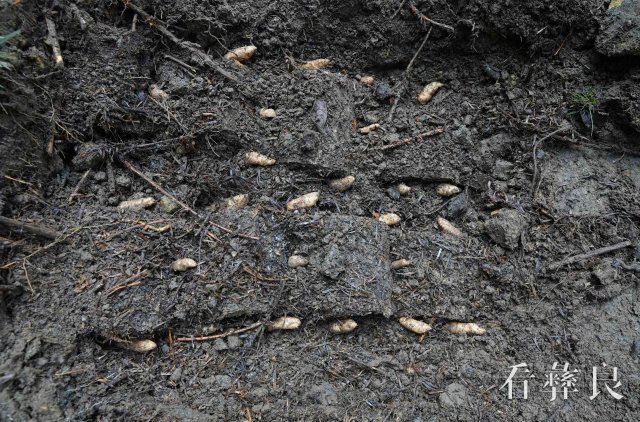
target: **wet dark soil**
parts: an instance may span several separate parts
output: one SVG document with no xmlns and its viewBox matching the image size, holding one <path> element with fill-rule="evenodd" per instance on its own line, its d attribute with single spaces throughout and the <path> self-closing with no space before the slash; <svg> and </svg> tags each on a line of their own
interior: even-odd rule
<svg viewBox="0 0 640 422">
<path fill-rule="evenodd" d="M 17 54 L 13 71 L 1 73 L 0 154 L 0 215 L 59 231 L 56 241 L 0 225 L 0 415 L 2 420 L 586 420 L 639 420 L 639 391 L 640 129 L 638 114 L 640 60 L 632 54 L 608 56 L 601 28 L 611 17 L 604 2 L 579 0 L 517 2 L 355 1 L 146 1 L 132 2 L 83 0 L 2 4 L 1 34 L 20 27 L 23 34 L 6 47 Z M 576 392 L 552 402 L 546 382 L 555 361 L 578 370 Z M 512 366 L 524 362 L 533 372 L 528 399 L 508 399 L 504 383 Z M 618 367 L 620 401 L 604 391 L 592 401 L 592 368 Z M 55 22 L 65 67 L 55 69 L 44 16 Z M 228 50 L 244 45 L 257 45 L 257 52 L 242 68 L 222 58 Z M 444 327 L 450 321 L 475 322 L 488 331 L 482 336 L 448 334 Z M 434 329 L 422 338 L 397 324 L 402 315 L 428 321 Z M 309 192 L 321 193 L 316 207 L 289 212 L 286 202 Z M 267 331 L 267 322 L 284 315 L 303 319 L 296 331 Z M 587 125 L 573 98 L 586 91 L 598 98 Z M 354 318 L 359 328 L 347 335 L 330 334 L 328 326 L 340 318 Z M 121 344 L 142 339 L 153 340 L 159 347 L 145 354 L 127 350 Z M 122 210 L 117 204 L 146 196 L 158 202 L 145 210 Z M 276 159 L 274 166 L 254 167 L 243 159 L 252 150 Z M 426 106 L 415 98 L 433 80 L 445 85 Z M 327 184 L 330 179 L 355 175 L 354 187 L 342 193 Z M 320 71 L 302 71 L 300 62 L 327 57 L 332 65 Z M 563 259 L 627 241 L 622 248 L 561 264 Z M 444 217 L 463 232 L 460 237 L 441 232 L 435 218 Z M 460 194 L 444 199 L 435 192 L 441 182 L 460 186 Z M 176 273 L 171 264 L 178 258 L 194 258 L 197 268 Z M 257 328 L 205 341 L 182 341 L 252 326 Z M 247 193 L 248 207 L 229 208 L 227 198 Z M 402 222 L 390 227 L 377 220 L 383 213 L 396 213 Z M 307 267 L 289 268 L 289 256 L 306 256 Z M 155 83 L 168 98 L 151 98 L 149 87 Z M 275 119 L 260 119 L 260 108 L 274 108 Z M 391 261 L 409 259 L 410 266 L 392 271 Z M 363 136 L 357 129 L 375 123 L 381 128 Z M 374 87 L 361 84 L 360 76 L 374 76 Z M 401 182 L 412 188 L 405 196 L 397 190 Z M 179 39 L 174 42 L 158 28 L 166 28 Z M 432 25 L 424 47 L 406 71 Z M 412 7 L 442 27 L 413 14 Z M 233 75 L 231 81 L 210 63 Z"/>
</svg>

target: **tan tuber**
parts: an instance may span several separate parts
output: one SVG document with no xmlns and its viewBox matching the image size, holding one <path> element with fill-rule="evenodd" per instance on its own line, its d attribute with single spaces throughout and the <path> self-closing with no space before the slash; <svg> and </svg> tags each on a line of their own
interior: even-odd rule
<svg viewBox="0 0 640 422">
<path fill-rule="evenodd" d="M 397 187 L 398 191 L 400 194 L 400 195 L 405 196 L 409 194 L 411 190 L 411 188 L 407 185 L 403 183 L 399 183 Z"/>
<path fill-rule="evenodd" d="M 118 338 L 113 337 L 109 339 L 112 343 L 121 348 L 129 350 L 140 353 L 143 353 L 155 350 L 157 348 L 157 344 L 151 340 L 126 340 Z"/>
<path fill-rule="evenodd" d="M 461 190 L 458 186 L 450 184 L 443 184 L 437 185 L 436 192 L 439 196 L 445 197 L 449 197 L 453 195 L 457 194 L 461 192 Z"/>
<path fill-rule="evenodd" d="M 364 76 L 360 78 L 360 83 L 365 86 L 370 87 L 374 85 L 375 81 L 373 77 L 371 76 Z"/>
<path fill-rule="evenodd" d="M 314 207 L 317 203 L 319 199 L 319 192 L 311 192 L 294 199 L 290 200 L 287 204 L 287 209 L 290 210 L 305 209 Z"/>
<path fill-rule="evenodd" d="M 172 269 L 177 272 L 182 272 L 196 267 L 197 265 L 196 261 L 190 258 L 183 258 L 175 261 L 172 265 Z"/>
<path fill-rule="evenodd" d="M 329 67 L 331 63 L 329 59 L 321 58 L 322 59 L 317 59 L 309 61 L 301 65 L 301 68 L 305 70 L 318 70 L 323 69 Z"/>
<path fill-rule="evenodd" d="M 400 259 L 393 261 L 391 264 L 391 269 L 394 270 L 405 268 L 411 265 L 411 261 L 410 261 L 406 259 Z"/>
<path fill-rule="evenodd" d="M 453 334 L 464 334 L 483 335 L 487 332 L 485 329 L 474 323 L 454 322 L 450 322 L 446 324 L 444 328 L 448 331 Z"/>
<path fill-rule="evenodd" d="M 450 222 L 442 217 L 437 217 L 436 221 L 438 226 L 442 232 L 455 236 L 461 236 L 462 234 L 461 230 L 456 227 Z"/>
<path fill-rule="evenodd" d="M 301 319 L 294 317 L 283 317 L 278 318 L 272 322 L 268 327 L 268 331 L 281 330 L 294 330 L 299 328 L 301 324 Z"/>
<path fill-rule="evenodd" d="M 241 209 L 247 206 L 249 201 L 249 195 L 245 194 L 240 194 L 230 198 L 226 200 L 226 205 L 228 209 Z"/>
<path fill-rule="evenodd" d="M 263 108 L 259 110 L 259 115 L 262 119 L 267 120 L 268 120 L 272 119 L 276 117 L 276 113 L 274 109 L 270 108 Z"/>
<path fill-rule="evenodd" d="M 397 214 L 393 213 L 384 213 L 386 214 L 382 214 L 378 217 L 378 221 L 382 222 L 390 226 L 396 225 L 396 224 L 400 223 L 401 219 Z"/>
<path fill-rule="evenodd" d="M 299 255 L 293 255 L 289 257 L 288 262 L 288 266 L 291 268 L 298 268 L 307 266 L 309 263 L 308 259 L 303 256 Z"/>
<path fill-rule="evenodd" d="M 224 58 L 228 60 L 235 60 L 241 63 L 246 61 L 250 59 L 254 55 L 257 50 L 257 46 L 243 46 L 230 51 L 224 55 Z"/>
<path fill-rule="evenodd" d="M 329 329 L 331 333 L 338 334 L 345 334 L 349 333 L 353 331 L 357 328 L 358 324 L 352 319 L 345 320 L 339 321 L 330 325 Z"/>
<path fill-rule="evenodd" d="M 154 100 L 161 101 L 168 99 L 168 94 L 163 90 L 159 88 L 156 84 L 153 84 L 149 86 L 149 94 Z"/>
<path fill-rule="evenodd" d="M 402 326 L 408 330 L 416 334 L 422 335 L 432 330 L 432 326 L 422 321 L 407 317 L 402 317 L 398 319 Z"/>
<path fill-rule="evenodd" d="M 368 134 L 380 128 L 380 124 L 376 123 L 368 126 L 363 127 L 358 130 L 360 134 Z"/>
<path fill-rule="evenodd" d="M 118 206 L 119 209 L 123 209 L 140 210 L 144 208 L 148 208 L 156 204 L 156 199 L 149 197 L 144 198 L 129 200 L 121 202 Z"/>
<path fill-rule="evenodd" d="M 342 178 L 330 180 L 328 184 L 332 188 L 340 192 L 344 192 L 350 189 L 353 185 L 355 181 L 355 177 L 351 175 Z"/>
<path fill-rule="evenodd" d="M 440 88 L 444 86 L 444 84 L 437 82 L 431 82 L 425 86 L 418 96 L 418 102 L 424 105 L 428 103 L 437 92 Z"/>
<path fill-rule="evenodd" d="M 248 164 L 258 166 L 271 166 L 275 164 L 276 160 L 272 158 L 266 156 L 257 152 L 250 152 L 245 155 L 245 162 Z"/>
</svg>

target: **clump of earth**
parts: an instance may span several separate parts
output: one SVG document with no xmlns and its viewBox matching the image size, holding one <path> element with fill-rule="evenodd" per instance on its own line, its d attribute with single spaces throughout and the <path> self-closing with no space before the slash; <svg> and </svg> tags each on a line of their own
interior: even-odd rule
<svg viewBox="0 0 640 422">
<path fill-rule="evenodd" d="M 2 3 L 0 34 L 20 28 L 22 33 L 2 48 L 13 55 L 13 67 L 1 72 L 0 173 L 0 330 L 0 414 L 2 420 L 457 420 L 638 419 L 639 312 L 640 126 L 638 102 L 640 71 L 639 1 L 541 0 L 530 2 L 338 1 L 136 2 L 75 1 Z M 547 382 L 559 367 L 576 379 L 565 399 L 560 383 L 556 401 Z M 449 322 L 473 322 L 487 331 L 484 335 L 452 334 L 446 328 Z M 240 65 L 224 58 L 231 49 L 253 44 L 257 53 Z M 433 329 L 421 337 L 398 324 L 400 316 L 429 323 Z M 285 315 L 302 320 L 296 330 L 268 330 L 270 322 Z M 289 200 L 318 191 L 314 207 L 287 210 Z M 329 325 L 349 317 L 359 326 L 348 334 L 331 334 Z M 421 90 L 431 81 L 444 84 L 425 105 L 416 100 Z M 249 151 L 276 161 L 267 167 L 246 164 Z M 301 64 L 323 57 L 331 62 L 325 69 L 304 70 Z M 342 192 L 331 181 L 353 175 L 353 185 Z M 443 217 L 462 234 L 447 234 L 435 221 Z M 443 182 L 459 188 L 451 197 L 437 195 Z M 56 231 L 48 237 L 8 220 Z M 56 67 L 52 46 L 59 44 L 64 67 Z M 399 224 L 383 224 L 381 215 L 397 214 Z M 176 272 L 174 261 L 187 258 L 194 262 Z M 507 385 L 514 366 L 517 370 L 510 399 Z M 145 206 L 123 208 L 122 202 L 144 200 Z M 290 266 L 290 256 L 303 257 L 304 265 Z M 523 376 L 528 377 L 528 398 L 523 397 Z M 373 125 L 377 128 L 364 135 L 358 129 Z"/>
</svg>

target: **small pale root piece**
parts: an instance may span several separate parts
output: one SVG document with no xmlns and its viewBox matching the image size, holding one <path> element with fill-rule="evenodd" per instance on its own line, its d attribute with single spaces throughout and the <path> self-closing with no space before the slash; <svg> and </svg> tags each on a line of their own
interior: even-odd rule
<svg viewBox="0 0 640 422">
<path fill-rule="evenodd" d="M 248 164 L 258 166 L 271 166 L 275 164 L 276 160 L 272 158 L 266 156 L 257 152 L 250 152 L 245 155 L 245 162 Z"/>
<path fill-rule="evenodd" d="M 330 325 L 329 329 L 331 333 L 338 334 L 345 334 L 349 333 L 353 331 L 357 328 L 358 324 L 352 319 L 345 320 L 339 321 Z"/>
<path fill-rule="evenodd" d="M 228 60 L 235 60 L 242 63 L 250 59 L 254 55 L 257 50 L 257 46 L 243 46 L 230 51 L 224 55 L 224 58 Z"/>
<path fill-rule="evenodd" d="M 230 198 L 226 200 L 226 205 L 228 209 L 241 209 L 247 206 L 249 201 L 249 195 L 245 194 L 240 194 Z"/>
<path fill-rule="evenodd" d="M 445 325 L 446 330 L 453 334 L 464 334 L 483 335 L 487 332 L 485 329 L 474 323 L 450 322 Z"/>
<path fill-rule="evenodd" d="M 436 221 L 438 226 L 442 232 L 455 236 L 460 236 L 462 235 L 462 231 L 456 227 L 450 222 L 442 217 L 437 217 Z"/>
<path fill-rule="evenodd" d="M 440 196 L 445 197 L 449 197 L 453 195 L 457 194 L 461 192 L 461 189 L 457 186 L 450 184 L 439 184 L 436 189 L 436 193 Z"/>
<path fill-rule="evenodd" d="M 156 204 L 156 199 L 149 197 L 124 201 L 119 204 L 117 208 L 121 209 L 140 210 L 144 208 L 148 208 Z"/>
<path fill-rule="evenodd" d="M 351 175 L 342 178 L 330 180 L 328 184 L 332 188 L 340 192 L 344 192 L 350 189 L 353 185 L 355 181 L 355 177 Z"/>
<path fill-rule="evenodd" d="M 160 101 L 168 99 L 169 95 L 163 90 L 159 88 L 156 84 L 153 84 L 149 86 L 149 95 L 154 99 L 158 101 Z"/>
<path fill-rule="evenodd" d="M 125 340 L 117 338 L 110 338 L 111 342 L 118 346 L 118 347 L 136 352 L 143 353 L 155 350 L 157 348 L 157 344 L 151 340 Z"/>
<path fill-rule="evenodd" d="M 272 119 L 276 117 L 276 113 L 274 109 L 270 108 L 263 108 L 259 110 L 259 116 L 264 120 L 268 120 Z"/>
<path fill-rule="evenodd" d="M 293 255 L 289 257 L 288 262 L 288 266 L 291 268 L 298 268 L 307 266 L 309 263 L 308 259 L 300 255 Z"/>
<path fill-rule="evenodd" d="M 375 81 L 373 77 L 371 76 L 364 76 L 360 78 L 360 83 L 365 86 L 370 87 L 374 85 Z"/>
<path fill-rule="evenodd" d="M 400 317 L 399 322 L 403 327 L 412 332 L 416 334 L 422 335 L 432 330 L 432 326 L 422 321 L 407 317 Z"/>
<path fill-rule="evenodd" d="M 61 49 L 59 43 L 56 29 L 55 24 L 49 17 L 45 17 L 45 21 L 47 26 L 48 32 L 48 36 L 45 42 L 51 46 L 53 52 L 54 58 L 55 68 L 60 69 L 64 67 L 64 61 L 62 56 Z"/>
<path fill-rule="evenodd" d="M 379 129 L 380 125 L 381 124 L 376 123 L 365 127 L 363 127 L 358 130 L 360 134 L 368 134 Z"/>
<path fill-rule="evenodd" d="M 397 214 L 393 213 L 384 213 L 386 214 L 381 214 L 378 219 L 378 221 L 382 222 L 390 226 L 396 225 L 396 224 L 400 223 L 401 219 Z"/>
<path fill-rule="evenodd" d="M 273 321 L 268 327 L 268 331 L 281 330 L 294 330 L 299 328 L 301 324 L 301 319 L 294 317 L 280 317 Z"/>
<path fill-rule="evenodd" d="M 329 67 L 331 63 L 329 59 L 321 58 L 322 59 L 317 59 L 309 61 L 301 65 L 301 68 L 305 70 L 318 70 L 323 69 Z"/>
<path fill-rule="evenodd" d="M 410 193 L 411 189 L 409 186 L 403 183 L 399 183 L 397 187 L 399 193 L 403 196 L 407 195 Z"/>
<path fill-rule="evenodd" d="M 318 192 L 311 192 L 291 200 L 287 204 L 287 209 L 290 210 L 305 209 L 314 207 L 317 203 L 319 199 L 320 193 Z"/>
<path fill-rule="evenodd" d="M 406 259 L 400 259 L 393 261 L 391 264 L 391 269 L 394 270 L 405 268 L 411 265 L 411 261 L 410 261 Z"/>
<path fill-rule="evenodd" d="M 183 258 L 175 261 L 172 265 L 172 269 L 177 272 L 182 272 L 196 267 L 197 265 L 196 261 L 190 258 Z"/>
<path fill-rule="evenodd" d="M 444 84 L 437 82 L 432 82 L 427 84 L 420 93 L 417 98 L 419 103 L 424 105 L 428 103 L 437 92 L 440 88 L 444 86 Z"/>
</svg>

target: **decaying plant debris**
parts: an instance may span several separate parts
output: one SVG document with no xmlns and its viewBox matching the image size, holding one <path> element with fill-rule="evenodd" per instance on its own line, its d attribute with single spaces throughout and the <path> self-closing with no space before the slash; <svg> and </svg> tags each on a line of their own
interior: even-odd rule
<svg viewBox="0 0 640 422">
<path fill-rule="evenodd" d="M 638 419 L 633 372 L 640 352 L 635 291 L 638 283 L 639 159 L 637 1 L 566 0 L 521 2 L 363 1 L 293 2 L 122 0 L 63 2 L 0 2 L 0 333 L 0 420 L 528 420 Z M 579 370 L 577 392 L 553 403 L 542 385 L 554 361 Z M 531 371 L 529 398 L 508 400 L 503 386 L 512 366 L 523 361 Z M 589 400 L 592 366 L 603 376 L 617 366 L 623 400 L 614 400 L 604 388 L 596 400 Z"/>
</svg>

